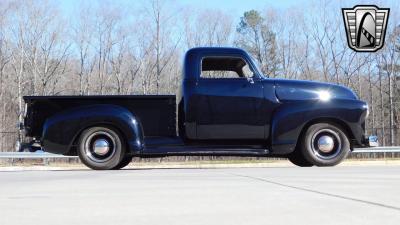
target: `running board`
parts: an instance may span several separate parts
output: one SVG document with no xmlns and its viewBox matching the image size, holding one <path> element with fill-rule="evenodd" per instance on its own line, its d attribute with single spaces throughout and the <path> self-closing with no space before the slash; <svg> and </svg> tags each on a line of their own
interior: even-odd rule
<svg viewBox="0 0 400 225">
<path fill-rule="evenodd" d="M 265 156 L 270 153 L 268 149 L 260 148 L 252 148 L 251 146 L 247 147 L 243 146 L 239 147 L 231 147 L 209 146 L 166 146 L 164 147 L 146 147 L 142 154 L 142 155 L 173 156 L 233 156 Z"/>
</svg>

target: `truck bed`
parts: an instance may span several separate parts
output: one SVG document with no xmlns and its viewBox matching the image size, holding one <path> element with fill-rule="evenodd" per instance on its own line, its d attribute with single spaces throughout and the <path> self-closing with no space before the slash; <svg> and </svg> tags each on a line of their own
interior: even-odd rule
<svg viewBox="0 0 400 225">
<path fill-rule="evenodd" d="M 145 136 L 176 136 L 176 95 L 94 95 L 92 96 L 24 96 L 24 100 L 27 105 L 24 125 L 26 128 L 27 136 L 36 137 L 41 137 L 42 133 L 43 125 L 46 119 L 59 112 L 69 109 L 91 104 L 111 104 L 124 107 L 138 116 L 142 124 Z"/>
</svg>

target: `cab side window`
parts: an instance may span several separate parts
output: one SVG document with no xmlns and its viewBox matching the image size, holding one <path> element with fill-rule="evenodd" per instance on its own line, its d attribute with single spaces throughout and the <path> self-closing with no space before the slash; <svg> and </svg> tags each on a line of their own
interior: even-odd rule
<svg viewBox="0 0 400 225">
<path fill-rule="evenodd" d="M 206 57 L 202 59 L 201 70 L 201 78 L 217 78 L 215 79 L 222 78 L 250 78 L 254 76 L 254 73 L 249 65 L 247 64 L 245 60 L 239 57 Z"/>
</svg>

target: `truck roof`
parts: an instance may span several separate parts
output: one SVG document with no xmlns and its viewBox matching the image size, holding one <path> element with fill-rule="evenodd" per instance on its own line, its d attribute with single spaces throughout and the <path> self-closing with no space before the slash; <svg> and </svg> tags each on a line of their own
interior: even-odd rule
<svg viewBox="0 0 400 225">
<path fill-rule="evenodd" d="M 233 47 L 194 47 L 196 48 L 189 49 L 186 54 L 184 59 L 183 70 L 183 79 L 196 79 L 200 76 L 202 63 L 201 62 L 204 57 L 221 56 L 243 57 L 243 58 L 248 60 L 248 63 L 252 64 L 252 66 L 258 72 L 256 65 L 253 65 L 250 55 L 242 49 Z"/>
<path fill-rule="evenodd" d="M 188 50 L 186 54 L 188 55 L 189 54 L 208 53 L 214 53 L 216 52 L 224 54 L 224 53 L 229 54 L 248 54 L 243 49 L 232 47 L 196 47 Z"/>
</svg>

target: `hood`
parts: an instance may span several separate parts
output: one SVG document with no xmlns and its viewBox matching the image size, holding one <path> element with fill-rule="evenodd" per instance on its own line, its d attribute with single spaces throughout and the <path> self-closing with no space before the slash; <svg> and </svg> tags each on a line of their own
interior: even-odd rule
<svg viewBox="0 0 400 225">
<path fill-rule="evenodd" d="M 326 83 L 310 81 L 297 80 L 275 79 L 276 94 L 278 99 L 282 101 L 283 100 L 319 100 L 342 99 L 347 99 L 356 100 L 357 98 L 356 94 L 352 90 L 348 88 L 343 86 Z"/>
</svg>

